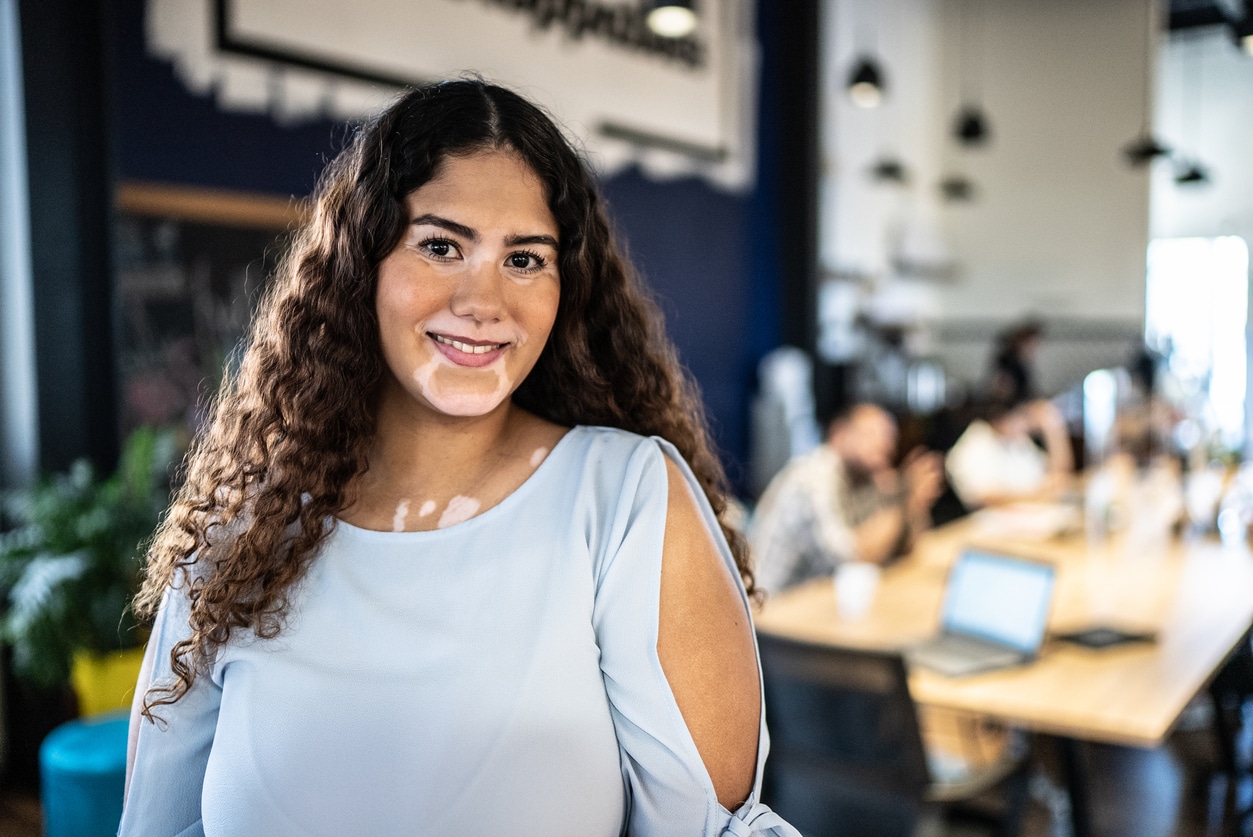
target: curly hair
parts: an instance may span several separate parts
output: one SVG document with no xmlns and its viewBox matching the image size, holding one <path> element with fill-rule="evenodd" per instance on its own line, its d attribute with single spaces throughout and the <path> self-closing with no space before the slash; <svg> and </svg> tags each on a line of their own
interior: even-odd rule
<svg viewBox="0 0 1253 837">
<path fill-rule="evenodd" d="M 533 370 L 514 393 L 513 403 L 559 425 L 606 425 L 670 440 L 689 463 L 719 519 L 749 593 L 755 590 L 743 538 L 726 523 L 726 478 L 711 445 L 699 397 L 665 335 L 658 309 L 617 246 L 592 174 L 552 120 L 531 102 L 508 90 L 475 78 L 418 87 L 357 131 L 350 145 L 329 164 L 319 182 L 310 219 L 296 234 L 259 306 L 239 372 L 223 382 L 206 431 L 188 454 L 185 479 L 149 550 L 144 584 L 134 603 L 139 616 L 151 618 L 172 583 L 187 589 L 191 636 L 172 647 L 170 663 L 177 681 L 149 689 L 142 711 L 177 701 L 239 630 L 267 639 L 281 632 L 292 585 L 300 579 L 348 501 L 348 485 L 367 468 L 367 451 L 375 430 L 375 407 L 385 371 L 374 299 L 380 262 L 399 244 L 408 223 L 404 199 L 435 176 L 442 159 L 502 148 L 518 154 L 539 177 L 560 233 L 560 297 L 553 331 Z"/>
</svg>

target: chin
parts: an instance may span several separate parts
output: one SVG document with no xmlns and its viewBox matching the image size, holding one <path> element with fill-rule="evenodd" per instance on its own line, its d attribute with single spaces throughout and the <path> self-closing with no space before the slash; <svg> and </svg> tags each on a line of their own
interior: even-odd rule
<svg viewBox="0 0 1253 837">
<path fill-rule="evenodd" d="M 439 398 L 438 400 L 429 400 L 431 407 L 446 416 L 471 418 L 485 416 L 498 409 L 506 402 L 508 398 L 487 398 L 471 395 Z"/>
</svg>

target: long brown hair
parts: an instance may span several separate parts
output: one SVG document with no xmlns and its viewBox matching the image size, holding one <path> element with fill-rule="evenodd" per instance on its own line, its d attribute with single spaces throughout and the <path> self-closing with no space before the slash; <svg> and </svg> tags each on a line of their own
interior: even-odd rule
<svg viewBox="0 0 1253 837">
<path fill-rule="evenodd" d="M 141 616 L 152 617 L 168 587 L 178 581 L 189 597 L 191 636 L 172 647 L 171 665 L 178 682 L 150 690 L 143 711 L 178 700 L 238 630 L 266 638 L 278 635 L 288 607 L 288 593 L 331 530 L 327 523 L 347 505 L 346 488 L 366 467 L 378 389 L 384 376 L 374 298 L 379 263 L 398 245 L 407 224 L 404 198 L 430 180 L 445 157 L 506 148 L 523 158 L 541 180 L 560 232 L 559 269 L 562 290 L 554 329 L 535 367 L 513 396 L 516 404 L 554 423 L 610 426 L 670 440 L 691 466 L 721 522 L 725 517 L 727 491 L 724 473 L 712 449 L 697 392 L 677 361 L 657 309 L 615 243 L 598 190 L 584 163 L 545 113 L 515 93 L 474 78 L 416 88 L 362 128 L 322 175 L 309 222 L 297 233 L 253 320 L 249 343 L 239 373 L 224 381 L 207 430 L 188 455 L 185 480 L 149 551 L 145 581 L 134 605 Z M 722 527 L 750 593 L 754 584 L 742 538 L 723 521 Z"/>
</svg>

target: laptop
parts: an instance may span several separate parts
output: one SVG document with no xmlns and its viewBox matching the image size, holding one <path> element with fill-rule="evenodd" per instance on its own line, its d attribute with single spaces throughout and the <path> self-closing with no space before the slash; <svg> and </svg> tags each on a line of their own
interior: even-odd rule
<svg viewBox="0 0 1253 837">
<path fill-rule="evenodd" d="M 1055 569 L 1052 565 L 986 550 L 969 549 L 958 558 L 949 575 L 943 606 L 941 632 L 936 636 L 906 650 L 905 655 L 910 664 L 922 666 L 953 677 L 1023 664 L 1035 658 L 1043 640 L 1054 591 Z"/>
</svg>

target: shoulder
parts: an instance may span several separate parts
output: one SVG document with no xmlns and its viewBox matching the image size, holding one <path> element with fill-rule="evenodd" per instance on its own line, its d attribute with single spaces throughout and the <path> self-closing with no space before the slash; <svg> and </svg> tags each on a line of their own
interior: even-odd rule
<svg viewBox="0 0 1253 837">
<path fill-rule="evenodd" d="M 682 461 L 680 454 L 666 441 L 657 437 L 649 437 L 613 427 L 580 425 L 572 429 L 561 442 L 570 449 L 570 461 L 591 478 L 609 480 L 621 488 L 632 482 L 640 480 L 665 480 L 667 459 Z"/>
<path fill-rule="evenodd" d="M 972 445 L 979 445 L 994 441 L 994 432 L 989 424 L 982 420 L 975 420 L 970 423 L 954 445 L 954 451 L 960 447 L 968 447 Z"/>
</svg>

